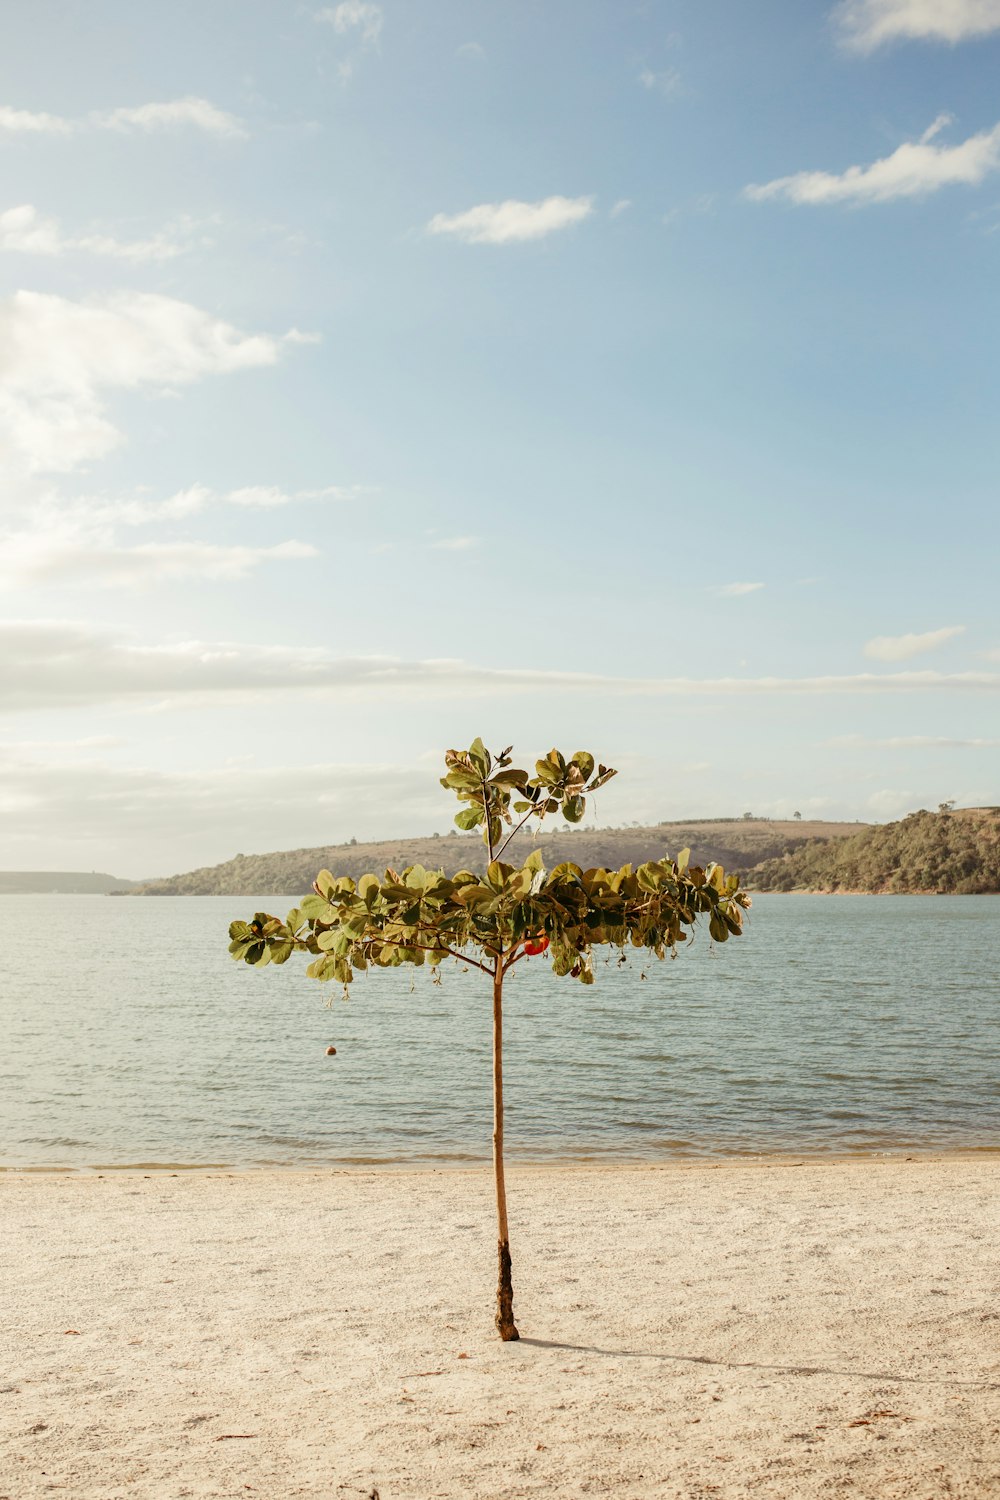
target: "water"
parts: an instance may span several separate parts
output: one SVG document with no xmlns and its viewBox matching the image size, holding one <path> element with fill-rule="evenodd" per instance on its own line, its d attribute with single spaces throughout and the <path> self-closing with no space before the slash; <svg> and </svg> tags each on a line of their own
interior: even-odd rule
<svg viewBox="0 0 1000 1500">
<path fill-rule="evenodd" d="M 599 966 L 593 988 L 555 979 L 542 958 L 516 972 L 505 1003 L 507 1143 L 510 1158 L 634 1160 L 794 1151 L 818 1153 L 1000 1147 L 1000 897 L 812 897 L 772 895 L 755 899 L 747 936 L 713 949 L 704 934 L 674 962 Z M 446 969 L 439 988 L 425 971 L 386 971 L 358 979 L 350 1001 L 305 977 L 301 961 L 259 971 L 232 963 L 226 951 L 227 922 L 260 906 L 284 914 L 288 899 L 0 897 L 6 943 L 0 980 L 0 1166 L 235 1165 L 395 1162 L 445 1164 L 488 1160 L 491 1128 L 490 994 L 482 975 Z"/>
</svg>

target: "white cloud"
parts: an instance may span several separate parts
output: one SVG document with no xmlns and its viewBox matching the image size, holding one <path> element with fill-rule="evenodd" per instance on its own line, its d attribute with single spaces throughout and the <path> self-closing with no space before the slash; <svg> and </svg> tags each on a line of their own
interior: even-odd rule
<svg viewBox="0 0 1000 1500">
<path fill-rule="evenodd" d="M 765 585 L 761 582 L 734 582 L 717 586 L 711 591 L 720 597 L 740 597 L 763 589 Z"/>
<path fill-rule="evenodd" d="M 71 122 L 52 114 L 26 111 L 0 106 L 0 132 L 31 134 L 70 134 L 74 127 Z"/>
<path fill-rule="evenodd" d="M 164 231 L 150 239 L 134 241 L 121 241 L 109 236 L 93 234 L 64 237 L 57 219 L 44 216 L 31 204 L 24 204 L 0 213 L 0 251 L 56 257 L 76 251 L 136 262 L 159 261 L 173 258 L 183 253 L 190 246 L 173 231 Z"/>
<path fill-rule="evenodd" d="M 303 502 L 349 500 L 363 493 L 361 487 L 331 487 L 287 492 L 274 486 L 251 486 L 220 493 L 197 483 L 162 500 L 81 496 L 68 500 L 57 494 L 32 496 L 28 522 L 24 520 L 26 507 L 16 501 L 7 508 L 16 524 L 0 535 L 0 581 L 8 588 L 35 588 L 39 583 L 68 581 L 134 587 L 166 579 L 191 578 L 228 580 L 245 578 L 267 562 L 309 559 L 320 554 L 314 546 L 291 539 L 264 546 L 208 544 L 169 536 L 138 545 L 121 541 L 120 529 L 183 521 L 223 504 L 263 512 Z"/>
<path fill-rule="evenodd" d="M 268 509 L 305 501 L 325 500 L 348 501 L 360 498 L 365 492 L 364 486 L 328 486 L 321 488 L 286 492 L 274 486 L 250 486 L 222 493 L 219 497 L 228 504 L 259 509 Z"/>
<path fill-rule="evenodd" d="M 629 209 L 632 205 L 632 200 L 626 198 L 618 200 L 611 208 L 609 216 L 613 219 L 618 217 Z"/>
<path fill-rule="evenodd" d="M 876 637 L 868 641 L 863 648 L 864 655 L 873 659 L 892 662 L 908 660 L 916 656 L 935 650 L 950 640 L 964 633 L 965 626 L 951 626 L 928 632 Z"/>
<path fill-rule="evenodd" d="M 842 0 L 834 8 L 832 15 L 847 44 L 859 51 L 870 52 L 882 44 L 904 39 L 924 39 L 954 43 L 1000 30 L 1000 0 Z"/>
<path fill-rule="evenodd" d="M 827 742 L 831 746 L 862 749 L 979 749 L 1000 747 L 1000 739 L 980 738 L 962 738 L 922 735 L 897 736 L 878 739 L 855 735 L 846 735 Z"/>
<path fill-rule="evenodd" d="M 593 211 L 594 197 L 568 198 L 561 196 L 553 196 L 533 204 L 516 200 L 482 204 L 455 215 L 436 214 L 426 227 L 431 234 L 452 234 L 468 243 L 501 244 L 538 239 L 587 218 Z"/>
<path fill-rule="evenodd" d="M 234 139 L 243 139 L 248 134 L 242 120 L 202 98 L 190 96 L 171 101 L 153 102 L 133 107 L 124 107 L 102 112 L 95 111 L 83 118 L 70 119 L 43 112 L 37 113 L 0 106 L 0 132 L 68 135 L 89 129 L 150 132 L 187 127 L 198 129 L 209 134 Z"/>
<path fill-rule="evenodd" d="M 50 532 L 7 535 L 4 539 L 0 563 L 0 577 L 11 587 L 24 587 L 52 582 L 95 583 L 105 586 L 131 588 L 144 587 L 162 580 L 191 579 L 230 581 L 245 579 L 266 562 L 310 559 L 320 555 L 313 545 L 290 540 L 264 547 L 171 541 L 146 543 L 131 547 Z"/>
<path fill-rule="evenodd" d="M 641 84 L 646 90 L 654 90 L 667 97 L 674 97 L 680 92 L 682 85 L 682 76 L 676 69 L 668 68 L 658 72 L 651 69 L 647 66 L 643 66 L 638 76 Z"/>
<path fill-rule="evenodd" d="M 106 113 L 92 115 L 91 122 L 99 128 L 122 131 L 135 130 L 148 133 L 181 127 L 192 127 L 209 134 L 236 139 L 246 138 L 247 133 L 243 122 L 235 116 L 219 108 L 203 98 L 190 96 L 170 101 L 149 103 L 135 107 L 120 107 Z"/>
<path fill-rule="evenodd" d="M 151 700 L 223 702 L 226 698 L 259 699 L 287 693 L 327 696 L 460 697 L 557 692 L 656 697 L 797 696 L 953 692 L 1000 693 L 1000 673 L 911 671 L 803 678 L 631 678 L 562 670 L 496 669 L 452 659 L 417 660 L 385 656 L 338 657 L 321 647 L 284 647 L 190 641 L 146 647 L 77 623 L 11 620 L 0 622 L 0 708 L 7 711 L 108 702 L 143 703 Z"/>
<path fill-rule="evenodd" d="M 242 762 L 190 772 L 160 771 L 120 764 L 120 759 L 89 753 L 74 758 L 33 753 L 30 746 L 0 745 L 0 806 L 4 807 L 4 857 L 12 868 L 107 868 L 120 875 L 148 878 L 231 858 L 235 851 L 247 848 L 248 829 L 252 829 L 250 848 L 308 847 L 330 838 L 345 841 L 354 835 L 394 837 L 407 830 L 425 832 L 441 825 L 450 811 L 435 778 L 424 768 L 377 762 L 264 766 Z"/>
<path fill-rule="evenodd" d="M 74 518 L 79 522 L 136 525 L 187 518 L 222 504 L 257 510 L 276 509 L 303 502 L 330 501 L 356 501 L 370 492 L 363 485 L 335 486 L 289 491 L 276 486 L 255 485 L 220 492 L 197 483 L 160 501 L 140 499 L 109 499 L 102 497 L 84 497 L 68 502 L 57 499 L 49 506 L 49 515 L 42 514 L 42 526 L 50 526 L 53 515 Z"/>
<path fill-rule="evenodd" d="M 1000 167 L 1000 125 L 972 136 L 954 147 L 934 145 L 933 139 L 950 120 L 942 114 L 918 141 L 905 143 L 889 156 L 866 166 L 851 166 L 840 174 L 806 170 L 762 185 L 749 185 L 743 193 L 754 201 L 782 198 L 797 204 L 868 203 L 926 196 L 948 185 L 976 186 Z"/>
<path fill-rule="evenodd" d="M 337 33 L 356 43 L 356 50 L 341 58 L 338 69 L 341 78 L 346 81 L 352 77 L 358 61 L 365 53 L 378 49 L 384 19 L 381 7 L 370 0 L 342 0 L 339 4 L 322 8 L 314 13 L 314 20 L 332 25 Z"/>
<path fill-rule="evenodd" d="M 428 543 L 429 547 L 433 549 L 460 552 L 474 549 L 481 544 L 481 539 L 474 536 L 456 536 L 443 538 Z"/>
<path fill-rule="evenodd" d="M 872 794 L 867 800 L 867 808 L 876 819 L 883 820 L 895 820 L 915 810 L 918 801 L 913 792 L 904 790 L 883 789 Z"/>
<path fill-rule="evenodd" d="M 342 0 L 335 6 L 327 7 L 315 12 L 315 19 L 332 24 L 337 32 L 345 34 L 357 31 L 363 42 L 370 46 L 376 45 L 380 37 L 384 20 L 381 7 L 367 0 Z"/>
<path fill-rule="evenodd" d="M 12 756 L 39 752 L 67 752 L 76 753 L 83 750 L 123 748 L 128 742 L 120 736 L 104 735 L 95 735 L 69 740 L 0 740 L 0 756 Z"/>
<path fill-rule="evenodd" d="M 106 414 L 105 392 L 112 389 L 162 389 L 188 384 L 206 377 L 276 363 L 281 341 L 269 336 L 244 334 L 231 325 L 187 303 L 148 293 L 120 293 L 79 303 L 58 296 L 21 291 L 0 305 L 0 473 L 68 472 L 113 450 L 123 439 Z"/>
<path fill-rule="evenodd" d="M 456 50 L 456 55 L 460 57 L 480 61 L 485 59 L 487 54 L 485 49 L 479 42 L 471 41 L 460 45 Z"/>
</svg>

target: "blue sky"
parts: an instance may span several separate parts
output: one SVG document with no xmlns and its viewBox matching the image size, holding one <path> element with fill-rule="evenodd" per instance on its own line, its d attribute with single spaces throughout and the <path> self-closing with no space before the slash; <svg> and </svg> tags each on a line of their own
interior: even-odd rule
<svg viewBox="0 0 1000 1500">
<path fill-rule="evenodd" d="M 745 812 L 885 819 L 937 801 L 998 802 L 997 514 L 1000 214 L 1000 0 L 757 0 L 506 0 L 154 3 L 36 1 L 7 19 L 0 77 L 0 866 L 163 873 L 252 851 L 447 828 L 451 810 L 436 781 L 439 752 L 478 733 L 531 755 L 586 746 L 625 773 L 601 795 L 600 823 Z"/>
</svg>

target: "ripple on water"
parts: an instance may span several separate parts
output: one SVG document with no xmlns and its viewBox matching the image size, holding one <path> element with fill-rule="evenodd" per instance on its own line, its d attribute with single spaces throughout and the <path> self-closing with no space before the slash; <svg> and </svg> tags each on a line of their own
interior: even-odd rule
<svg viewBox="0 0 1000 1500">
<path fill-rule="evenodd" d="M 593 988 L 556 980 L 543 964 L 517 974 L 506 1003 L 507 1146 L 512 1158 L 593 1160 L 944 1148 L 985 1149 L 1000 1146 L 1000 898 L 825 898 L 758 897 L 746 937 L 714 950 L 701 938 L 675 962 L 639 968 L 599 965 Z M 79 905 L 81 924 L 99 914 L 104 941 L 82 970 L 70 953 L 8 952 L 0 1012 L 5 1043 L 0 1092 L 0 1165 L 221 1165 L 418 1162 L 456 1164 L 488 1160 L 491 1123 L 489 998 L 477 975 L 447 971 L 442 989 L 393 971 L 359 980 L 349 1006 L 305 978 L 301 968 L 256 971 L 232 964 L 225 950 L 228 920 L 259 903 L 222 898 L 175 898 L 170 901 L 3 897 L 0 911 L 16 924 L 29 898 L 35 919 Z"/>
</svg>

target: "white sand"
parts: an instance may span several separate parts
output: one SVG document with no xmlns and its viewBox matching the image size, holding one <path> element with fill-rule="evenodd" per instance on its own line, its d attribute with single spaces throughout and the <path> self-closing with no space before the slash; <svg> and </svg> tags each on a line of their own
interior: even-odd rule
<svg viewBox="0 0 1000 1500">
<path fill-rule="evenodd" d="M 491 1324 L 495 1269 L 488 1172 L 27 1175 L 0 1176 L 3 1324 L 0 1393 L 0 1496 L 153 1497 L 482 1497 L 610 1495 L 628 1497 L 974 1497 L 1000 1495 L 1000 1162 L 998 1158 L 605 1170 L 511 1169 L 509 1183 L 519 1344 L 500 1345 Z"/>
</svg>

